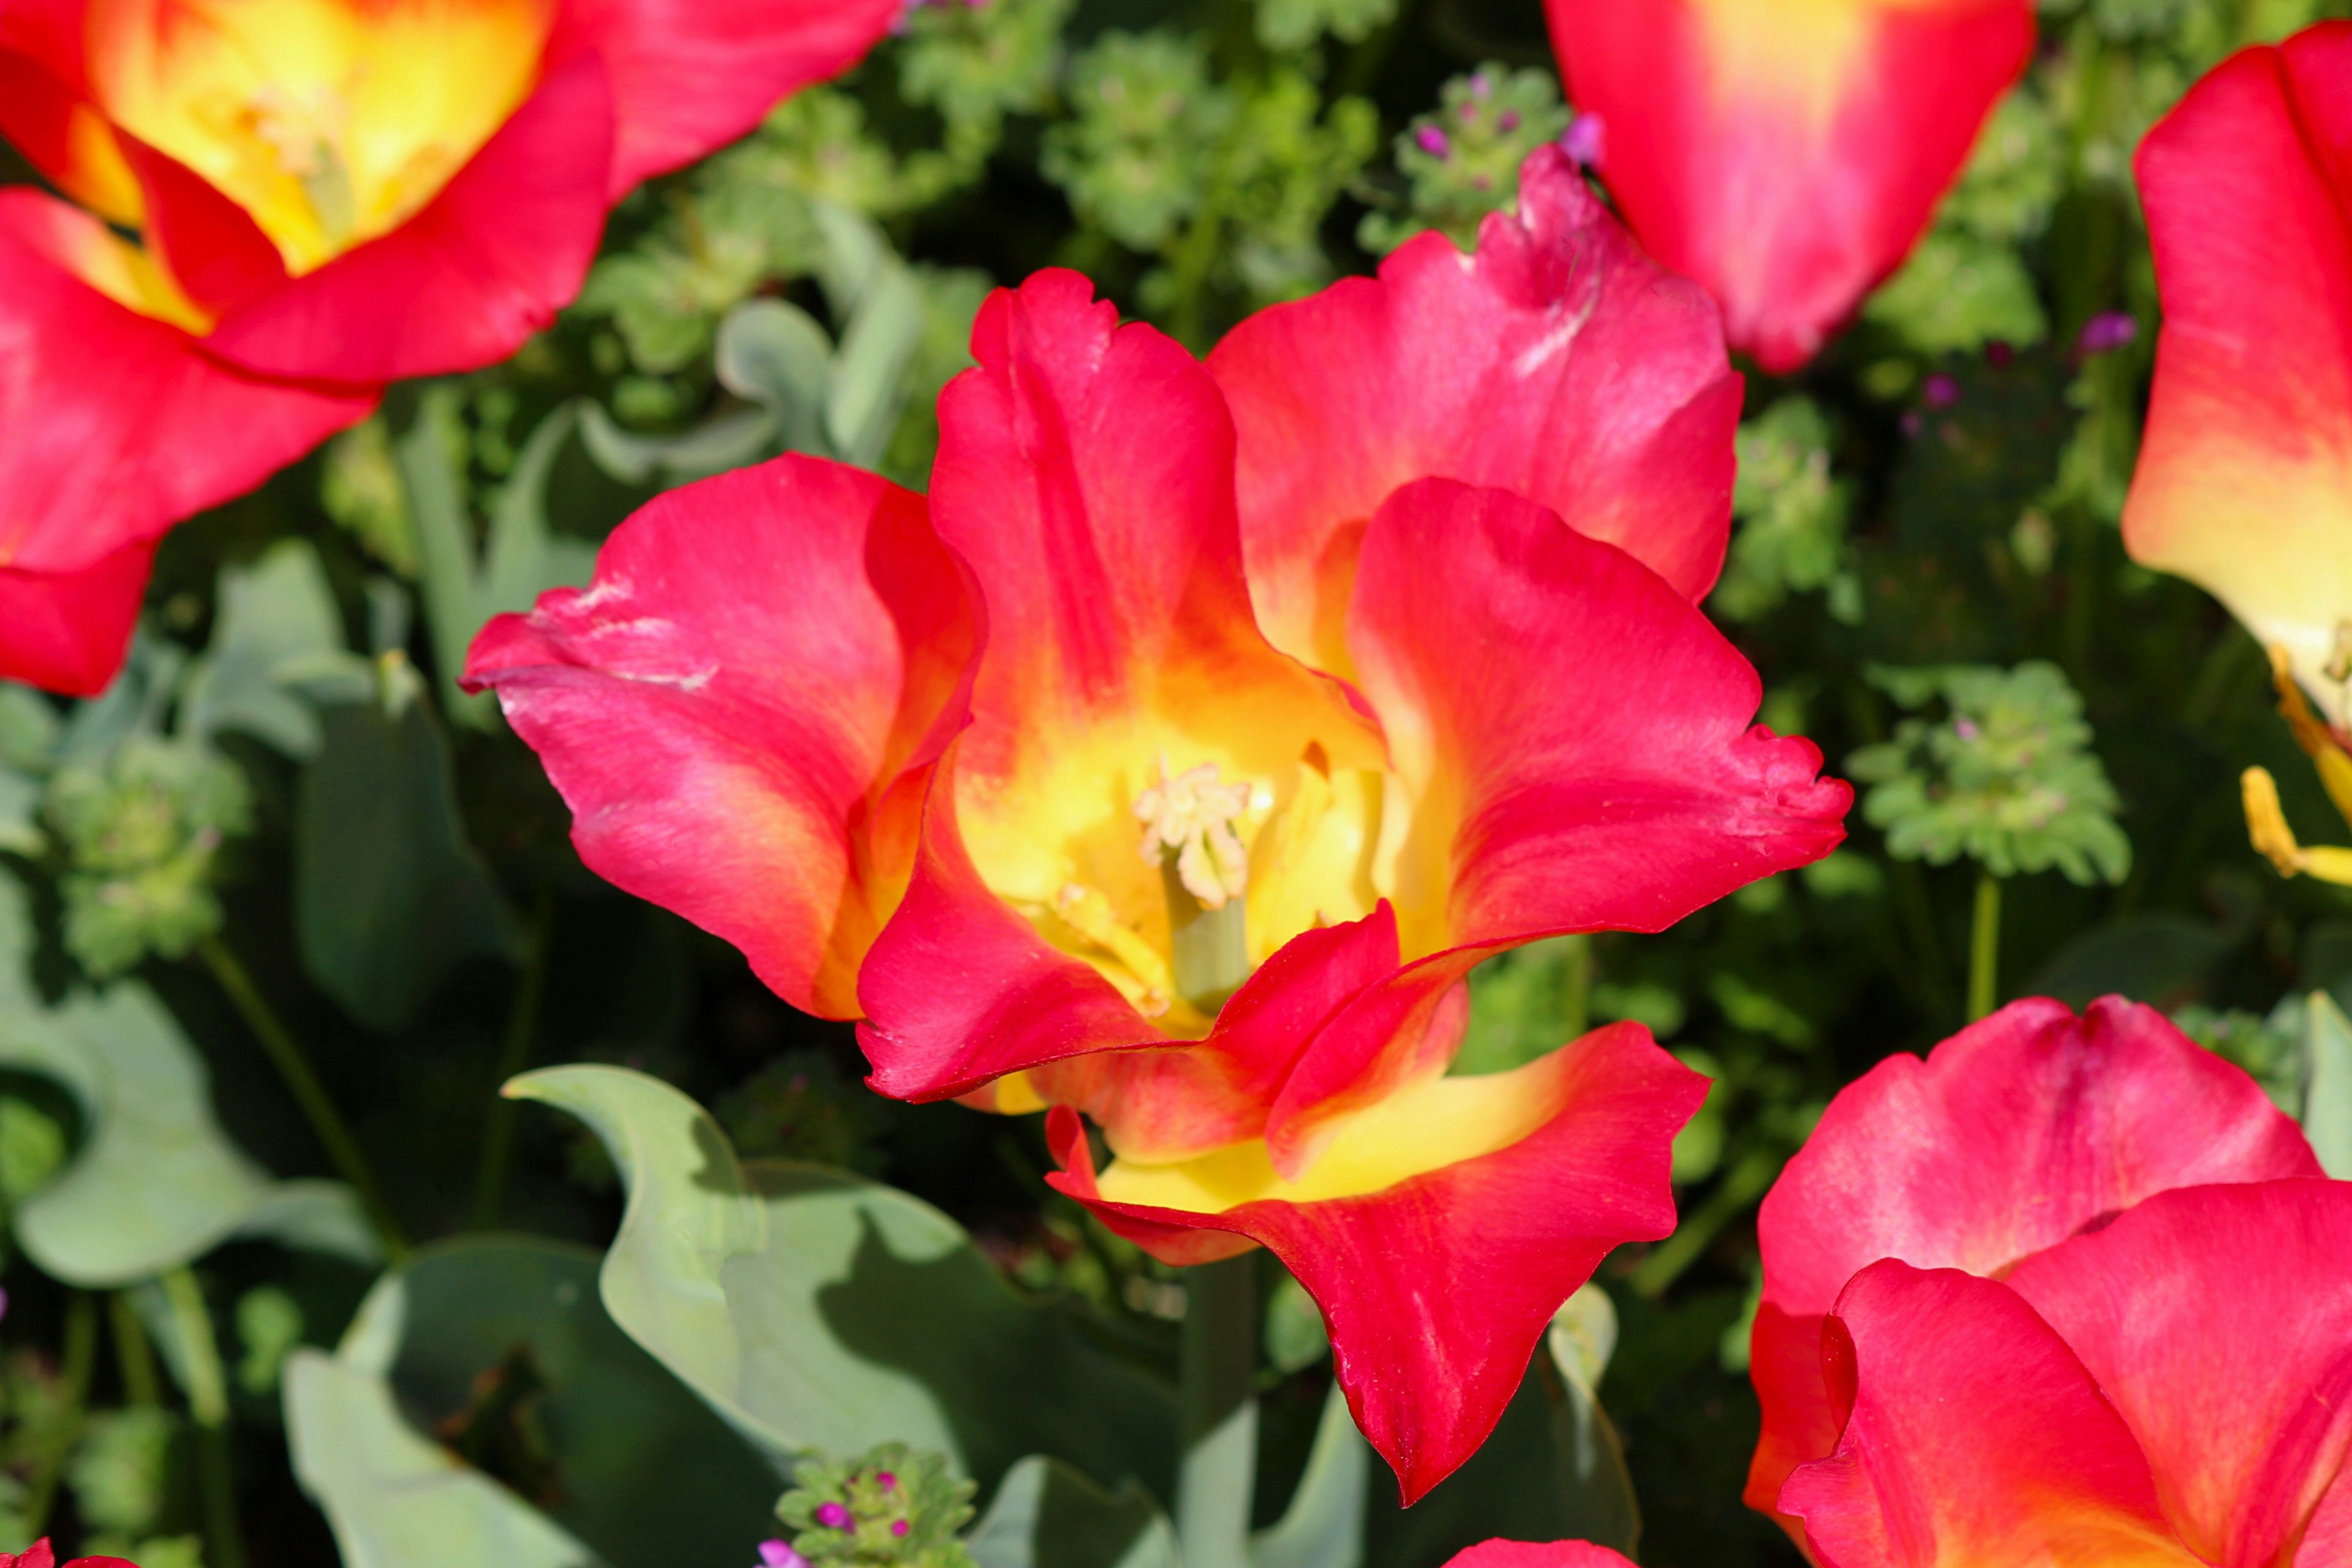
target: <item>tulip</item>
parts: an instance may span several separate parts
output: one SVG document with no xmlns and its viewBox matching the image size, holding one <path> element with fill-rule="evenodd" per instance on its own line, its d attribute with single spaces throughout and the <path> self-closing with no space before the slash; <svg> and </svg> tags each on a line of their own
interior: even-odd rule
<svg viewBox="0 0 2352 1568">
<path fill-rule="evenodd" d="M 1665 266 L 1702 283 L 1722 306 L 1728 340 L 1774 374 L 1796 369 L 1812 357 L 1867 293 L 1906 258 L 1962 166 L 1986 116 L 2028 62 L 2034 36 L 2032 0 L 1546 0 L 1552 33 L 1572 101 L 1605 121 L 1608 137 L 1597 169 L 1643 242 Z"/>
<path fill-rule="evenodd" d="M 1630 1561 L 1613 1550 L 1580 1540 L 1537 1543 L 1492 1539 L 1462 1551 L 1450 1559 L 1444 1568 L 1631 1568 Z"/>
<path fill-rule="evenodd" d="M 742 134 L 784 93 L 855 60 L 898 16 L 898 0 L 16 0 L 0 11 L 0 129 L 78 207 L 27 188 L 0 195 L 0 676 L 81 694 L 100 688 L 119 665 L 157 538 L 176 521 L 240 493 L 370 410 L 388 381 L 470 370 L 505 358 L 577 293 L 611 203 L 638 183 Z"/>
<path fill-rule="evenodd" d="M 48 1539 L 43 1538 L 21 1554 L 0 1552 L 0 1568 L 55 1568 L 56 1560 Z M 93 1557 L 76 1560 L 64 1568 L 139 1568 L 126 1560 L 111 1557 Z"/>
<path fill-rule="evenodd" d="M 1835 1453 L 1796 1468 L 1779 1496 L 1824 1568 L 2017 1568 L 2051 1563 L 2327 1568 L 2352 1552 L 2352 1478 L 2343 1464 L 2352 1436 L 2352 1184 L 2309 1179 L 2176 1188 L 2021 1261 L 2000 1281 L 1886 1259 L 1862 1271 L 1843 1289 L 1822 1342 L 1821 1363 L 1843 1419 Z"/>
<path fill-rule="evenodd" d="M 2318 1176 L 2322 1170 L 2300 1131 L 2246 1074 L 2198 1047 L 2151 1009 L 2110 996 L 2078 1018 L 2063 1005 L 2040 997 L 2014 1003 L 1937 1046 L 1927 1059 L 1894 1055 L 1841 1092 L 1764 1202 L 1758 1222 L 1765 1279 L 1751 1342 L 1751 1372 L 1763 1409 L 1763 1426 L 1745 1495 L 1750 1506 L 1770 1513 L 1796 1468 L 1832 1453 L 1842 1424 L 1834 1377 L 1823 1381 L 1823 1324 L 1854 1278 L 1880 1259 L 1994 1278 L 2166 1190 L 2204 1184 Z M 1783 1501 L 1780 1522 L 1803 1541 Z"/>
<path fill-rule="evenodd" d="M 1849 789 L 1818 778 L 1819 752 L 1755 727 L 1757 676 L 1695 607 L 1721 563 L 1737 395 L 1706 302 L 1644 261 L 1555 148 L 1530 161 L 1521 218 L 1491 218 L 1476 258 L 1429 235 L 1362 279 L 1245 324 L 1207 366 L 1055 270 L 989 300 L 973 331 L 976 363 L 940 399 L 941 446 L 928 501 L 856 471 L 795 456 L 665 496 L 614 533 L 587 591 L 560 591 L 483 632 L 467 666 L 546 763 L 593 869 L 731 940 L 795 1006 L 860 1022 L 877 1089 L 1021 1112 L 1053 1105 L 1069 1191 L 1095 1186 L 1069 1129 L 1090 1114 L 1117 1156 L 1091 1199 L 1164 1258 L 1197 1262 L 1266 1241 L 1322 1301 L 1358 1418 L 1416 1496 L 1471 1453 L 1501 1412 L 1551 1313 L 1615 1243 L 1669 1231 L 1668 1147 L 1701 1087 L 1634 1027 L 1603 1031 L 1507 1079 L 1442 1079 L 1462 1030 L 1462 980 L 1481 959 L 1550 932 L 1659 929 L 1754 879 L 1819 858 L 1840 840 Z"/>
<path fill-rule="evenodd" d="M 2240 51 L 2200 80 L 2144 141 L 2137 163 L 2164 313 L 2146 437 L 2124 516 L 2125 543 L 2136 561 L 2187 578 L 2213 593 L 2273 655 L 2284 710 L 2339 805 L 2352 805 L 2352 768 L 2342 741 L 2352 668 L 2352 240 L 2341 216 L 2352 180 L 2329 150 L 2352 132 L 2352 25 L 2327 23 L 2279 45 Z M 2352 851 L 2301 849 L 2285 825 L 2269 773 L 2251 768 L 2243 781 L 2253 842 L 2285 872 L 2352 884 Z M 2295 685 L 2320 706 L 2315 718 Z"/>
</svg>

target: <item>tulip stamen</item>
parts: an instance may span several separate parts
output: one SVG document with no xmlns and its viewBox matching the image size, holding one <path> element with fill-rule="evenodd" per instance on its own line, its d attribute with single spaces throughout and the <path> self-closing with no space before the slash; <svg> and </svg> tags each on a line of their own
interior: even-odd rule
<svg viewBox="0 0 2352 1568">
<path fill-rule="evenodd" d="M 264 86 L 252 99 L 248 111 L 253 134 L 268 148 L 281 169 L 299 183 L 330 242 L 339 242 L 352 233 L 357 219 L 356 198 L 347 165 L 340 149 L 349 131 L 350 110 L 342 96 L 321 85 L 299 93 L 273 85 Z"/>
<path fill-rule="evenodd" d="M 1248 782 L 1221 783 L 1213 763 L 1172 774 L 1164 753 L 1159 760 L 1159 782 L 1146 789 L 1134 805 L 1135 816 L 1146 826 L 1140 849 L 1144 859 L 1161 868 L 1170 919 L 1173 977 L 1178 994 L 1202 1012 L 1213 1016 L 1250 973 L 1244 915 L 1249 858 L 1236 826 L 1252 808 L 1256 793 Z"/>
</svg>

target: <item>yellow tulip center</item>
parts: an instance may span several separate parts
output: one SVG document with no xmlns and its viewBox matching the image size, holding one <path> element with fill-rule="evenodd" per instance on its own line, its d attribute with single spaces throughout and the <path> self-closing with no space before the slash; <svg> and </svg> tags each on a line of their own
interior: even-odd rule
<svg viewBox="0 0 2352 1568">
<path fill-rule="evenodd" d="M 551 22 L 551 0 L 97 0 L 90 10 L 91 72 L 99 101 L 114 122 L 194 171 L 250 213 L 297 277 L 401 226 L 434 198 L 521 104 L 535 85 Z"/>
</svg>

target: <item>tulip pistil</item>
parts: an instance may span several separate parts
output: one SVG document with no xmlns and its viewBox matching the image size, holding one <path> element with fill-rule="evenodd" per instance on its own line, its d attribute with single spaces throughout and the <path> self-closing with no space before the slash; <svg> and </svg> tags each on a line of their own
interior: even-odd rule
<svg viewBox="0 0 2352 1568">
<path fill-rule="evenodd" d="M 1222 783 L 1213 763 L 1172 775 L 1164 754 L 1159 763 L 1160 779 L 1138 798 L 1133 812 L 1145 829 L 1140 851 L 1146 860 L 1160 866 L 1170 920 L 1173 979 L 1179 995 L 1211 1016 L 1247 977 L 1250 968 L 1244 916 L 1249 859 L 1236 826 L 1252 807 L 1254 790 L 1247 782 Z"/>
</svg>

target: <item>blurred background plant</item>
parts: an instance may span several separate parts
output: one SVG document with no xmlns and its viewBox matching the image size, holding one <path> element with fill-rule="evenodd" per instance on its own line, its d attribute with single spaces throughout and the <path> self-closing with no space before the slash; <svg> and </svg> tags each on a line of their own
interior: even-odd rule
<svg viewBox="0 0 2352 1568">
<path fill-rule="evenodd" d="M 1533 0 L 918 0 L 899 33 L 851 77 L 788 102 L 747 141 L 625 202 L 581 302 L 505 366 L 394 394 L 325 453 L 168 539 L 137 655 L 113 691 L 79 707 L 0 689 L 1 1551 L 41 1532 L 157 1568 L 405 1564 L 426 1539 L 448 1563 L 883 1561 L 1108 1563 L 1160 1542 L 1151 1502 L 1119 1481 L 1167 1462 L 1099 1434 L 1024 1427 L 1034 1375 L 1082 1379 L 1149 1414 L 1173 1366 L 1185 1283 L 1047 1190 L 1038 1126 L 871 1096 L 850 1031 L 794 1015 L 725 946 L 585 874 L 538 764 L 454 674 L 481 622 L 585 574 L 601 535 L 659 489 L 791 448 L 870 465 L 919 488 L 938 437 L 932 412 L 988 288 L 1062 263 L 1202 351 L 1246 311 L 1358 272 L 1424 227 L 1469 245 L 1533 146 L 1559 139 L 1589 162 L 1607 131 L 1564 102 Z M 1562 938 L 1486 965 L 1458 1072 L 1503 1071 L 1594 1023 L 1636 1018 L 1717 1085 L 1674 1153 L 1685 1223 L 1671 1241 L 1616 1256 L 1563 1320 L 1489 1449 L 1408 1514 L 1331 1433 L 1323 1325 L 1294 1282 L 1265 1269 L 1258 1556 L 1283 1568 L 1286 1520 L 1352 1509 L 1365 1568 L 1429 1568 L 1471 1539 L 1593 1532 L 1664 1568 L 1796 1563 L 1779 1532 L 1737 1502 L 1757 1418 L 1743 1373 L 1757 1279 L 1754 1206 L 1833 1092 L 1892 1050 L 1921 1050 L 2000 999 L 2119 992 L 2164 1006 L 2327 1138 L 2352 1139 L 2352 894 L 2273 875 L 2244 841 L 2236 770 L 2270 764 L 2293 820 L 2329 817 L 2270 700 L 2261 651 L 2197 590 L 2128 564 L 2116 532 L 2152 358 L 2156 299 L 2128 163 L 2139 133 L 2228 48 L 2352 8 L 2312 0 L 2044 0 L 2042 47 L 1918 249 L 1821 360 L 1792 378 L 1750 375 L 1730 560 L 1708 607 L 1765 677 L 1764 723 L 1811 736 L 1865 792 L 1843 850 L 1741 892 L 1660 937 Z M 760 1367 L 767 1342 L 713 1328 L 677 1344 L 630 1315 L 630 1280 L 672 1285 L 688 1262 L 632 1251 L 625 1199 L 661 1172 L 698 1194 L 744 1162 L 712 1215 L 835 1249 L 844 1302 L 777 1265 L 772 1308 L 836 1376 L 882 1376 L 860 1322 L 906 1324 L 1015 1360 L 1007 1382 L 895 1365 L 876 1398 L 940 1412 L 927 1440 L 724 1400 L 694 1346 L 724 1342 Z M 494 1097 L 514 1072 L 556 1060 L 629 1071 L 544 1092 L 571 1116 Z M 849 1272 L 865 1226 L 934 1259 L 900 1279 Z M 920 1505 L 921 1540 L 891 1536 L 884 1469 Z M 713 1109 L 714 1123 L 637 1096 L 650 1079 Z M 814 1452 L 795 1495 L 776 1516 L 779 1456 Z M 856 1528 L 812 1540 L 831 1503 Z"/>
</svg>

